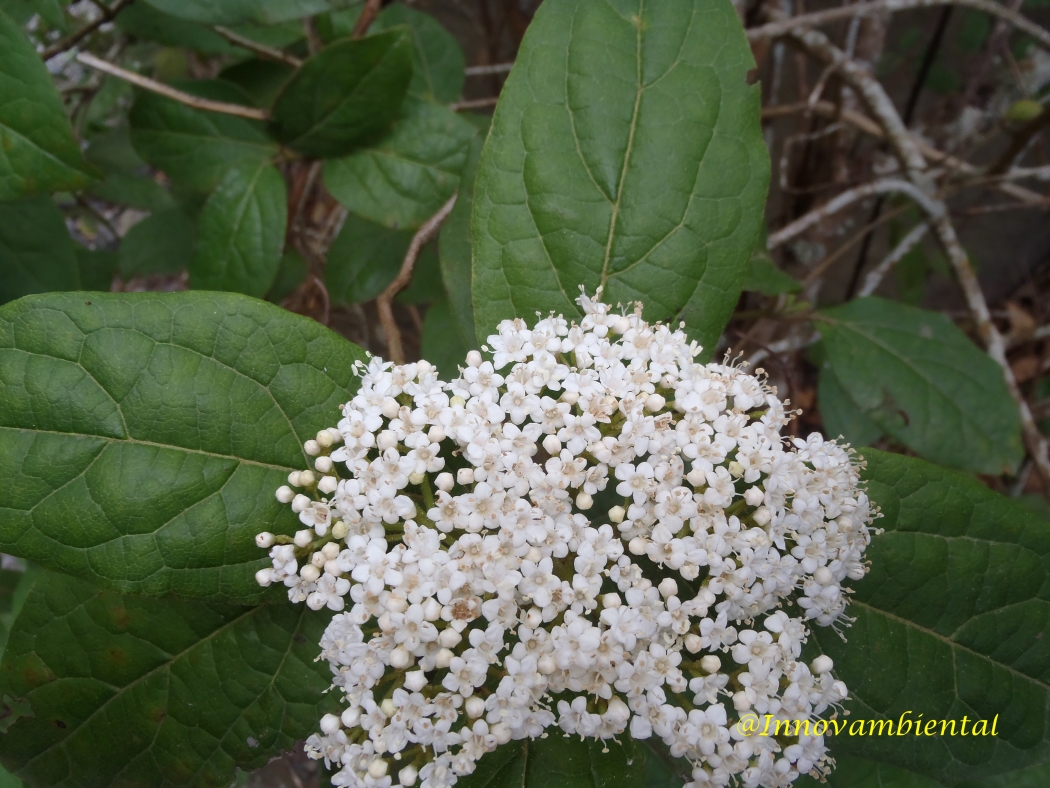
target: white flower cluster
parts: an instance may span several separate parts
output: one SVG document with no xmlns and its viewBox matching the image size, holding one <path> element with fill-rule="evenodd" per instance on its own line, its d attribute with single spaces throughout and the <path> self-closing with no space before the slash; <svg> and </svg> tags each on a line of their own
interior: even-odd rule
<svg viewBox="0 0 1050 788">
<path fill-rule="evenodd" d="M 335 769 L 334 786 L 451 788 L 488 750 L 557 727 L 566 734 L 609 739 L 627 732 L 636 740 L 656 736 L 694 767 L 688 788 L 729 785 L 785 786 L 801 774 L 827 770 L 822 736 L 748 737 L 737 724 L 743 712 L 809 721 L 847 697 L 828 657 L 799 661 L 807 620 L 825 626 L 844 621 L 844 580 L 862 578 L 871 514 L 849 451 L 814 434 L 787 447 L 779 433 L 791 416 L 762 379 L 729 365 L 695 363 L 699 348 L 678 331 L 644 322 L 639 309 L 625 315 L 584 296 L 580 324 L 549 316 L 530 328 L 521 320 L 505 321 L 488 341 L 493 360 L 471 351 L 459 379 L 444 384 L 427 361 L 397 367 L 372 359 L 340 423 L 305 444 L 316 468 L 292 474 L 277 494 L 306 526 L 293 538 L 259 534 L 274 563 L 257 574 L 260 584 L 284 583 L 292 601 L 337 611 L 320 644 L 347 706 L 341 717 L 326 715 L 306 747 Z"/>
</svg>

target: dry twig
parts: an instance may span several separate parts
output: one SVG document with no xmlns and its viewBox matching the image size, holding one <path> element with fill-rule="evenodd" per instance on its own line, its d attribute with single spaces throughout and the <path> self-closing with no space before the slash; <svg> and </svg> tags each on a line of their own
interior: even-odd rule
<svg viewBox="0 0 1050 788">
<path fill-rule="evenodd" d="M 216 25 L 213 29 L 229 42 L 243 49 L 250 51 L 264 59 L 278 62 L 282 62 L 297 68 L 301 66 L 303 61 L 293 55 L 257 42 L 225 27 Z"/>
<path fill-rule="evenodd" d="M 360 38 L 366 35 L 372 23 L 378 14 L 381 8 L 382 0 L 367 0 L 364 8 L 354 27 L 351 38 Z"/>
<path fill-rule="evenodd" d="M 197 109 L 232 115 L 250 119 L 264 121 L 269 119 L 270 114 L 267 110 L 203 98 L 171 87 L 167 85 L 122 68 L 99 58 L 89 52 L 81 52 L 76 55 L 76 60 L 84 65 L 128 82 L 144 89 L 161 95 Z"/>
<path fill-rule="evenodd" d="M 387 342 L 390 360 L 397 364 L 405 364 L 405 359 L 400 332 L 394 318 L 392 305 L 394 298 L 411 280 L 415 264 L 423 247 L 436 236 L 455 204 L 458 194 L 454 194 L 435 214 L 422 225 L 412 238 L 397 277 L 375 300 Z"/>
<path fill-rule="evenodd" d="M 122 9 L 130 4 L 134 0 L 117 0 L 110 7 L 99 3 L 95 5 L 101 9 L 101 16 L 97 19 L 45 49 L 41 53 L 42 60 L 46 61 L 71 48 L 103 25 L 113 20 Z"/>
<path fill-rule="evenodd" d="M 930 229 L 929 221 L 924 221 L 911 230 L 897 245 L 866 277 L 862 287 L 858 293 L 858 297 L 866 297 L 872 295 L 892 268 L 917 245 L 921 242 Z"/>
</svg>

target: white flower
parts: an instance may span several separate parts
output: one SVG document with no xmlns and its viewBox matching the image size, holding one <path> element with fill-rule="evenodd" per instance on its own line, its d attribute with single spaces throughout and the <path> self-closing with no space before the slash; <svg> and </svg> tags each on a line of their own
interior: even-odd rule
<svg viewBox="0 0 1050 788">
<path fill-rule="evenodd" d="M 269 551 L 273 566 L 256 574 L 261 585 L 284 583 L 291 601 L 336 611 L 320 643 L 346 707 L 340 717 L 326 716 L 306 750 L 335 769 L 334 785 L 451 788 L 487 751 L 556 726 L 566 733 L 599 738 L 655 736 L 694 765 L 692 786 L 787 785 L 800 774 L 829 768 L 821 737 L 743 738 L 732 732 L 743 711 L 809 720 L 847 697 L 828 657 L 800 662 L 807 623 L 846 625 L 844 580 L 862 578 L 872 516 L 851 452 L 816 435 L 785 445 L 778 433 L 789 417 L 761 378 L 729 365 L 695 363 L 699 348 L 682 333 L 581 295 L 582 320 L 504 321 L 488 340 L 491 360 L 472 350 L 457 380 L 442 383 L 428 362 L 395 366 L 377 359 L 359 367 L 362 385 L 332 430 L 323 430 L 306 448 L 316 469 L 294 472 L 276 494 L 306 525 L 294 538 L 263 533 L 256 543 Z"/>
</svg>

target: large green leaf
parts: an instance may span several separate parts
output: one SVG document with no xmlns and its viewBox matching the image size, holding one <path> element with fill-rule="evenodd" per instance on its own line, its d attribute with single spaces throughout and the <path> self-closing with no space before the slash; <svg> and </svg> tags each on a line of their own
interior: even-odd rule
<svg viewBox="0 0 1050 788">
<path fill-rule="evenodd" d="M 626 735 L 619 741 L 584 740 L 564 735 L 559 729 L 551 729 L 546 738 L 511 742 L 482 757 L 473 774 L 457 781 L 457 788 L 641 788 L 646 772 L 645 751 Z"/>
<path fill-rule="evenodd" d="M 13 200 L 47 191 L 78 190 L 88 185 L 95 173 L 83 157 L 57 91 L 45 66 L 18 24 L 0 10 L 0 200 Z"/>
<path fill-rule="evenodd" d="M 825 359 L 820 370 L 818 386 L 818 403 L 824 426 L 824 433 L 829 438 L 841 438 L 854 446 L 870 445 L 883 436 L 883 430 L 853 401 L 838 378 L 829 361 Z"/>
<path fill-rule="evenodd" d="M 402 115 L 391 134 L 376 146 L 361 150 L 348 157 L 327 161 L 324 168 L 325 185 L 335 198 L 353 212 L 394 229 L 419 226 L 434 214 L 457 189 L 460 174 L 468 156 L 470 143 L 477 136 L 474 127 L 449 109 L 414 98 L 405 101 Z"/>
<path fill-rule="evenodd" d="M 465 60 L 462 50 L 454 37 L 434 17 L 401 4 L 393 4 L 386 7 L 376 18 L 373 29 L 384 30 L 403 25 L 409 29 L 413 45 L 412 63 L 414 72 L 408 91 L 417 96 L 447 104 L 455 101 L 460 97 L 465 77 Z"/>
<path fill-rule="evenodd" d="M 453 320 L 462 345 L 469 349 L 476 348 L 480 345 L 476 337 L 473 304 L 471 294 L 472 272 L 472 252 L 470 224 L 473 207 L 475 177 L 484 139 L 478 134 L 471 142 L 470 151 L 460 181 L 457 201 L 441 229 L 439 241 L 439 252 L 442 275 Z"/>
<path fill-rule="evenodd" d="M 144 41 L 152 41 L 168 46 L 185 47 L 207 54 L 231 54 L 243 52 L 235 47 L 219 34 L 205 25 L 165 13 L 147 3 L 133 3 L 121 10 L 115 19 L 115 24 L 121 31 Z"/>
<path fill-rule="evenodd" d="M 180 209 L 174 208 L 154 213 L 135 224 L 123 237 L 118 253 L 118 271 L 122 278 L 127 279 L 135 276 L 164 275 L 176 274 L 186 269 L 192 256 L 196 230 L 195 222 Z"/>
<path fill-rule="evenodd" d="M 896 735 L 839 735 L 829 739 L 832 754 L 849 754 L 900 767 L 948 784 L 963 780 L 978 780 L 1050 760 L 1050 639 L 1045 637 L 1050 615 L 1050 531 L 1043 520 L 963 474 L 911 458 L 864 449 L 868 466 L 864 474 L 870 495 L 885 515 L 876 524 L 886 532 L 874 537 L 866 555 L 871 573 L 856 586 L 848 611 L 856 620 L 842 639 L 833 629 L 815 628 L 816 646 L 834 659 L 836 673 L 850 689 L 847 722 L 887 718 L 896 724 L 904 712 L 930 720 L 955 720 L 957 735 L 934 736 Z M 961 735 L 962 718 L 986 720 L 989 734 L 994 723 L 996 735 Z"/>
<path fill-rule="evenodd" d="M 930 778 L 887 764 L 856 757 L 835 755 L 835 769 L 822 781 L 804 775 L 793 784 L 793 788 L 868 788 L 942 788 L 942 784 Z M 833 754 L 835 749 L 834 738 L 825 740 L 830 743 Z"/>
<path fill-rule="evenodd" d="M 292 512 L 272 495 L 291 469 L 310 467 L 301 445 L 324 427 L 334 425 L 356 382 L 351 366 L 364 353 L 319 324 L 262 301 L 233 294 L 187 292 L 32 296 L 0 308 L 0 474 L 5 479 L 0 521 L 0 550 L 123 592 L 192 596 L 243 601 L 264 597 L 252 575 L 268 562 L 253 540 L 261 529 L 291 533 L 301 527 Z"/>
<path fill-rule="evenodd" d="M 373 141 L 388 129 L 398 114 L 412 74 L 411 40 L 406 30 L 400 28 L 361 39 L 344 39 L 336 41 L 305 62 L 284 86 L 274 104 L 271 130 L 279 141 L 308 156 L 327 158 L 345 155 L 361 145 Z"/>
<path fill-rule="evenodd" d="M 33 199 L 11 202 L 0 202 L 0 305 L 27 294 L 76 289 L 80 286 L 74 245 L 69 236 L 61 212 L 49 197 L 42 196 Z"/>
<path fill-rule="evenodd" d="M 850 398 L 881 429 L 922 456 L 945 465 L 990 474 L 1014 471 L 1023 457 L 1019 415 L 1007 389 L 1001 369 L 945 316 L 877 298 L 865 298 L 818 313 L 829 365 Z"/>
<path fill-rule="evenodd" d="M 324 12 L 332 8 L 348 5 L 353 0 L 144 0 L 150 5 L 166 13 L 197 22 L 225 25 L 248 22 L 271 24 Z"/>
<path fill-rule="evenodd" d="M 412 237 L 412 232 L 391 230 L 350 213 L 329 249 L 325 271 L 325 283 L 334 304 L 364 303 L 377 297 L 396 277 Z"/>
<path fill-rule="evenodd" d="M 548 0 L 536 11 L 498 105 L 478 171 L 473 219 L 474 259 L 473 295 L 479 340 L 484 341 L 501 319 L 554 311 L 575 317 L 580 285 L 591 293 L 603 285 L 607 301 L 643 300 L 649 320 L 682 316 L 692 336 L 711 350 L 736 303 L 763 211 L 770 164 L 759 126 L 759 89 L 745 82 L 753 60 L 736 13 L 728 0 L 681 0 L 677 2 Z"/>
<path fill-rule="evenodd" d="M 190 264 L 190 286 L 195 289 L 232 291 L 260 297 L 268 291 L 276 276 L 284 244 L 287 213 L 287 200 L 284 179 L 278 170 L 269 164 L 232 168 L 207 201 L 200 216 L 197 247 Z"/>
<path fill-rule="evenodd" d="M 143 92 L 139 94 L 130 112 L 131 138 L 137 152 L 147 161 L 173 178 L 201 191 L 212 191 L 231 166 L 269 161 L 279 148 L 268 136 L 262 124 L 235 116 L 197 110 L 156 94 Z M 176 84 L 180 88 L 208 98 L 235 103 L 250 103 L 247 97 L 232 84 L 215 81 L 197 81 Z"/>
<path fill-rule="evenodd" d="M 258 767 L 316 729 L 319 718 L 336 699 L 322 694 L 332 679 L 327 664 L 315 662 L 319 639 L 330 615 L 287 604 L 240 607 L 173 598 L 153 599 L 104 591 L 68 576 L 46 574 L 36 583 L 13 628 L 0 671 L 0 696 L 9 728 L 0 738 L 0 759 L 16 775 L 33 785 L 76 788 L 187 786 L 225 788 L 233 779 L 235 767 Z"/>
<path fill-rule="evenodd" d="M 457 378 L 459 368 L 465 365 L 465 357 L 468 349 L 464 344 L 456 328 L 454 319 L 447 300 L 442 299 L 431 304 L 426 312 L 421 339 L 421 356 L 437 367 L 442 379 L 449 380 Z"/>
</svg>

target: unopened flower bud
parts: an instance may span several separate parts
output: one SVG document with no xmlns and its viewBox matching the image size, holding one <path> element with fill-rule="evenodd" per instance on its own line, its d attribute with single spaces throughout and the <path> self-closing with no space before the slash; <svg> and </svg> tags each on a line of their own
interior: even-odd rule
<svg viewBox="0 0 1050 788">
<path fill-rule="evenodd" d="M 393 419 L 398 416 L 400 409 L 399 403 L 393 397 L 385 397 L 381 404 L 381 413 L 388 419 Z"/>
<path fill-rule="evenodd" d="M 340 554 L 340 547 L 334 542 L 328 542 L 323 547 L 321 551 L 328 560 L 334 559 Z"/>
<path fill-rule="evenodd" d="M 617 334 L 623 334 L 630 329 L 630 322 L 628 317 L 624 316 L 619 316 L 610 325 L 610 330 Z"/>
<path fill-rule="evenodd" d="M 769 523 L 772 518 L 770 510 L 765 506 L 761 506 L 753 513 L 752 518 L 758 526 L 763 526 Z"/>
<path fill-rule="evenodd" d="M 315 469 L 321 473 L 326 474 L 330 473 L 333 467 L 333 462 L 330 456 L 320 456 L 315 460 L 314 465 Z"/>
<path fill-rule="evenodd" d="M 759 487 L 752 487 L 746 490 L 743 497 L 747 505 L 756 507 L 762 504 L 764 500 L 765 493 L 763 489 Z"/>
<path fill-rule="evenodd" d="M 455 407 L 462 407 L 466 405 L 466 400 L 462 396 L 456 395 L 450 398 L 450 406 Z"/>
<path fill-rule="evenodd" d="M 308 470 L 304 470 L 299 472 L 299 480 L 302 487 L 309 487 L 315 485 L 316 479 L 314 473 Z"/>
<path fill-rule="evenodd" d="M 608 514 L 611 523 L 616 524 L 623 522 L 626 514 L 624 507 L 618 505 L 610 508 Z"/>
<path fill-rule="evenodd" d="M 288 474 L 287 480 L 289 484 L 293 487 L 299 487 L 303 486 L 300 479 L 300 471 L 294 471 Z"/>
<path fill-rule="evenodd" d="M 829 657 L 825 655 L 820 655 L 813 660 L 810 666 L 813 673 L 819 675 L 831 672 L 834 666 L 833 660 Z"/>
<path fill-rule="evenodd" d="M 275 543 L 275 538 L 273 534 L 269 532 L 263 532 L 255 536 L 255 540 L 257 547 L 264 549 L 270 548 Z"/>
<path fill-rule="evenodd" d="M 585 492 L 581 492 L 577 495 L 576 504 L 579 509 L 585 511 L 590 509 L 593 505 L 593 497 Z"/>
<path fill-rule="evenodd" d="M 324 494 L 333 494 L 338 488 L 338 479 L 333 476 L 324 476 L 318 483 L 317 487 L 319 491 Z"/>
<path fill-rule="evenodd" d="M 368 775 L 375 780 L 379 780 L 387 775 L 388 768 L 387 761 L 381 758 L 377 758 L 371 762 L 368 768 Z"/>
<path fill-rule="evenodd" d="M 644 538 L 639 536 L 631 539 L 628 545 L 628 548 L 632 554 L 641 556 L 646 553 L 647 546 L 647 542 Z"/>
<path fill-rule="evenodd" d="M 312 529 L 304 529 L 296 532 L 294 539 L 294 544 L 299 547 L 303 548 L 308 547 L 315 537 L 315 535 Z"/>
<path fill-rule="evenodd" d="M 433 597 L 428 597 L 423 603 L 423 607 L 424 619 L 432 622 L 437 620 L 440 618 L 441 606 Z"/>
<path fill-rule="evenodd" d="M 410 765 L 400 770 L 398 774 L 398 780 L 402 786 L 413 786 L 418 776 L 418 772 L 416 768 Z"/>
<path fill-rule="evenodd" d="M 678 591 L 678 586 L 676 582 L 673 578 L 667 577 L 662 580 L 658 585 L 658 589 L 660 593 L 665 599 L 676 595 Z"/>
<path fill-rule="evenodd" d="M 311 563 L 307 563 L 301 568 L 299 573 L 304 582 L 311 583 L 316 582 L 320 577 L 320 569 Z"/>
<path fill-rule="evenodd" d="M 341 520 L 334 522 L 331 532 L 332 537 L 336 539 L 341 539 L 345 538 L 348 532 L 348 527 L 346 523 Z"/>
<path fill-rule="evenodd" d="M 439 443 L 446 439 L 446 435 L 445 430 L 439 425 L 434 425 L 427 431 L 427 436 L 431 443 Z"/>
<path fill-rule="evenodd" d="M 658 412 L 665 406 L 666 402 L 664 397 L 657 393 L 653 393 L 646 399 L 645 408 L 651 412 Z"/>
<path fill-rule="evenodd" d="M 409 483 L 413 485 L 421 485 L 425 477 L 425 473 L 414 473 L 409 476 Z"/>
<path fill-rule="evenodd" d="M 622 606 L 622 601 L 619 595 L 615 593 L 608 593 L 602 596 L 602 602 L 603 608 L 610 609 L 618 608 Z"/>
<path fill-rule="evenodd" d="M 575 391 L 564 391 L 560 397 L 560 401 L 564 402 L 570 405 L 575 405 L 579 399 L 579 393 Z"/>
<path fill-rule="evenodd" d="M 535 629 L 543 623 L 542 611 L 538 608 L 534 606 L 527 611 L 525 618 L 525 625 L 530 628 Z"/>
<path fill-rule="evenodd" d="M 318 456 L 321 452 L 321 448 L 316 440 L 307 440 L 304 445 L 304 452 L 308 455 L 314 457 Z"/>
<path fill-rule="evenodd" d="M 464 468 L 460 468 L 457 472 L 456 477 L 458 484 L 465 486 L 472 484 L 474 481 L 474 470 L 468 466 Z"/>
<path fill-rule="evenodd" d="M 702 641 L 700 637 L 694 633 L 690 633 L 685 637 L 684 644 L 687 651 L 694 654 L 699 652 L 702 647 Z"/>
<path fill-rule="evenodd" d="M 738 712 L 742 712 L 750 710 L 752 705 L 746 693 L 741 691 L 734 694 L 732 697 L 733 706 Z"/>
<path fill-rule="evenodd" d="M 325 714 L 320 721 L 320 730 L 326 735 L 332 735 L 339 731 L 341 727 L 340 718 L 332 714 Z"/>
<path fill-rule="evenodd" d="M 291 502 L 295 495 L 294 491 L 288 486 L 280 486 L 276 492 L 276 499 L 283 504 L 287 504 Z"/>
<path fill-rule="evenodd" d="M 441 646 L 447 649 L 453 648 L 462 641 L 462 636 L 452 628 L 446 628 L 441 631 L 438 638 L 438 641 Z"/>
<path fill-rule="evenodd" d="M 384 430 L 379 435 L 377 441 L 377 447 L 382 451 L 396 447 L 398 443 L 397 435 L 391 430 Z"/>
<path fill-rule="evenodd" d="M 701 487 L 706 484 L 706 477 L 702 470 L 698 468 L 693 468 L 685 477 L 688 482 L 695 488 Z"/>
<path fill-rule="evenodd" d="M 547 435 L 542 442 L 542 446 L 547 453 L 552 456 L 557 456 L 561 450 L 561 441 L 554 435 Z"/>
<path fill-rule="evenodd" d="M 469 717 L 473 719 L 480 717 L 485 713 L 485 701 L 477 695 L 473 695 L 467 699 L 464 705 L 464 709 Z"/>
<path fill-rule="evenodd" d="M 480 367 L 483 362 L 483 358 L 480 352 L 476 350 L 471 350 L 467 353 L 466 360 L 467 366 L 475 368 Z"/>
<path fill-rule="evenodd" d="M 557 669 L 557 665 L 554 659 L 549 655 L 545 654 L 537 661 L 537 671 L 544 675 L 552 675 Z"/>
<path fill-rule="evenodd" d="M 404 681 L 404 685 L 407 690 L 414 692 L 418 692 L 422 690 L 428 682 L 424 671 L 420 670 L 406 672 Z"/>
<path fill-rule="evenodd" d="M 455 480 L 452 474 L 448 472 L 442 472 L 436 477 L 435 482 L 436 487 L 440 490 L 446 492 L 450 491 L 453 487 L 455 483 Z"/>
<path fill-rule="evenodd" d="M 440 648 L 435 657 L 435 666 L 439 669 L 443 669 L 448 668 L 454 656 L 453 652 L 448 648 Z"/>
<path fill-rule="evenodd" d="M 835 581 L 834 577 L 830 570 L 825 566 L 819 566 L 812 575 L 814 579 L 820 586 L 831 586 Z"/>
<path fill-rule="evenodd" d="M 317 551 L 312 555 L 310 563 L 321 570 L 328 559 L 322 551 Z"/>
<path fill-rule="evenodd" d="M 512 736 L 512 732 L 509 726 L 501 722 L 494 725 L 490 728 L 490 733 L 496 738 L 497 744 L 501 745 L 509 742 Z"/>
<path fill-rule="evenodd" d="M 263 587 L 267 587 L 271 585 L 273 581 L 273 569 L 269 567 L 259 570 L 255 575 L 255 579 L 258 584 Z"/>
<path fill-rule="evenodd" d="M 702 668 L 707 672 L 712 674 L 718 672 L 721 667 L 721 662 L 719 657 L 712 654 L 708 654 L 703 657 L 700 662 Z"/>
<path fill-rule="evenodd" d="M 397 669 L 406 667 L 413 663 L 413 656 L 404 648 L 399 646 L 391 651 L 389 658 L 390 666 Z"/>
</svg>

